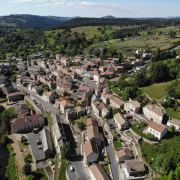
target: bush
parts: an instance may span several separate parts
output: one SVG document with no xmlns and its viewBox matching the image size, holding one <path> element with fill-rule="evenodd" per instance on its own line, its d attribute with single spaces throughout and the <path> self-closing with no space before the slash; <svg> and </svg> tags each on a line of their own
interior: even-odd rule
<svg viewBox="0 0 180 180">
<path fill-rule="evenodd" d="M 25 163 L 24 168 L 23 166 L 23 171 L 25 175 L 30 175 L 31 173 L 32 172 L 30 163 Z"/>
<path fill-rule="evenodd" d="M 78 124 L 78 128 L 83 131 L 84 127 L 84 123 L 81 121 L 79 121 Z"/>
</svg>

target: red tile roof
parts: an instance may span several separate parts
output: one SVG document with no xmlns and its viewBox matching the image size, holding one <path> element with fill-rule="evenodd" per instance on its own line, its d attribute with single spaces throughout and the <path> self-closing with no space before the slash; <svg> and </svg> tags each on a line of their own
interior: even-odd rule
<svg viewBox="0 0 180 180">
<path fill-rule="evenodd" d="M 18 95 L 24 95 L 24 93 L 20 92 L 16 92 L 8 94 L 8 97 L 10 97 Z"/>
<path fill-rule="evenodd" d="M 161 133 L 166 129 L 167 129 L 167 127 L 163 125 L 155 123 L 156 122 L 151 122 L 148 127 L 151 127 L 149 128 L 153 129 L 158 132 Z"/>
</svg>

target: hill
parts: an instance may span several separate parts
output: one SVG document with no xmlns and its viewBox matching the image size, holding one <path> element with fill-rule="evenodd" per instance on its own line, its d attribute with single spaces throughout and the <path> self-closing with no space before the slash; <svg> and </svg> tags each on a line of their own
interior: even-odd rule
<svg viewBox="0 0 180 180">
<path fill-rule="evenodd" d="M 43 29 L 48 28 L 54 25 L 59 24 L 60 24 L 65 21 L 69 19 L 65 17 L 43 16 L 29 15 L 10 15 L 8 16 L 0 16 L 0 28 L 11 28 L 28 29 Z"/>
<path fill-rule="evenodd" d="M 102 17 L 102 19 L 116 19 L 116 17 L 109 15 Z"/>
<path fill-rule="evenodd" d="M 173 19 L 155 18 L 115 18 L 111 16 L 104 16 L 106 17 L 98 18 L 86 18 L 82 17 L 78 18 L 73 18 L 58 25 L 53 26 L 52 29 L 59 29 L 72 28 L 84 26 L 103 26 L 108 25 L 125 26 L 144 25 L 147 25 L 151 27 L 163 27 L 172 25 L 177 25 L 180 23 L 180 19 L 177 18 Z"/>
</svg>

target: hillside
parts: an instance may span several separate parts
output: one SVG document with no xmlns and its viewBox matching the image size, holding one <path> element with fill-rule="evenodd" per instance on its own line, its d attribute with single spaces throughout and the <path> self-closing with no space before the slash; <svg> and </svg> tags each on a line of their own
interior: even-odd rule
<svg viewBox="0 0 180 180">
<path fill-rule="evenodd" d="M 101 26 L 110 25 L 125 26 L 144 25 L 159 27 L 163 27 L 174 24 L 174 25 L 178 25 L 180 23 L 180 19 L 177 18 L 173 19 L 154 18 L 116 18 L 109 16 L 104 16 L 106 17 L 98 18 L 82 18 L 84 17 L 77 18 L 73 18 L 60 24 L 54 26 L 52 29 L 61 29 L 78 27 L 85 26 Z"/>
<path fill-rule="evenodd" d="M 27 15 L 10 15 L 8 16 L 0 16 L 0 27 L 3 28 L 11 28 L 28 29 L 43 29 L 48 28 L 54 25 L 59 24 L 69 19 L 64 17 L 45 16 Z"/>
</svg>

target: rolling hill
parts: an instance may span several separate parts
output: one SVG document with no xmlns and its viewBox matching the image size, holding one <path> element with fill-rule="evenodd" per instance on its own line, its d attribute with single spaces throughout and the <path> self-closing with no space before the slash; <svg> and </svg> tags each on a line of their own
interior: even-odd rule
<svg viewBox="0 0 180 180">
<path fill-rule="evenodd" d="M 67 20 L 69 20 L 69 18 L 64 17 L 46 16 L 27 15 L 22 14 L 24 15 L 14 15 L 4 16 L 0 16 L 0 27 L 3 28 L 11 28 L 28 29 L 43 29 L 48 28 L 52 26 L 57 24 L 61 24 L 63 22 Z"/>
</svg>

